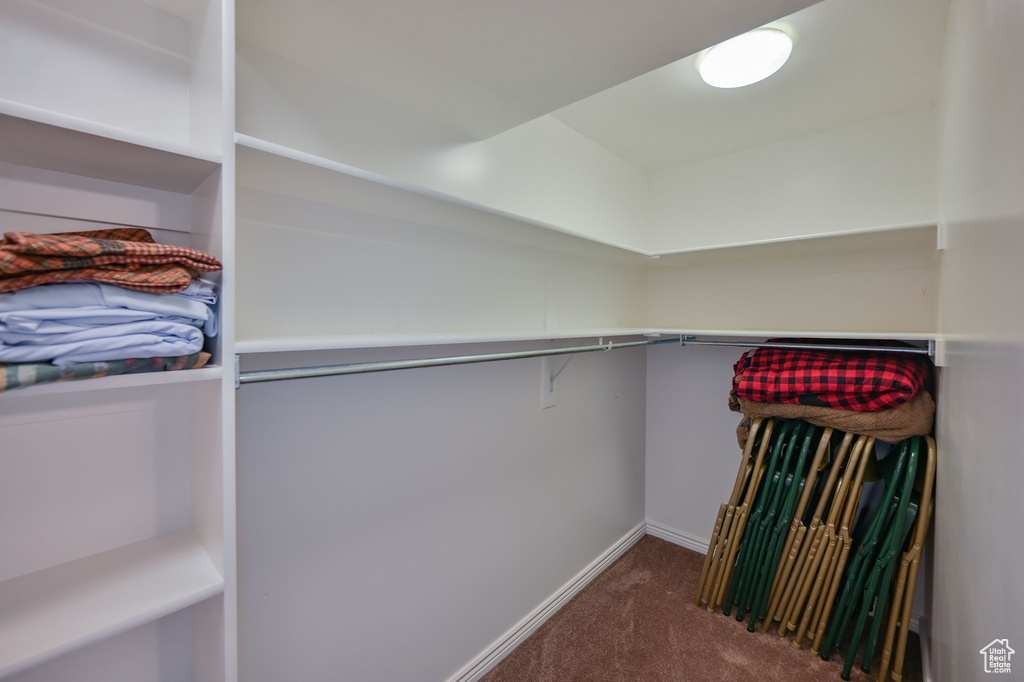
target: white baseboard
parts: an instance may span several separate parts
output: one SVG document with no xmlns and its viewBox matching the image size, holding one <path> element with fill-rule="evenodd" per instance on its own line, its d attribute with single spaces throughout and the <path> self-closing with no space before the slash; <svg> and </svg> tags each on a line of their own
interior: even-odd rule
<svg viewBox="0 0 1024 682">
<path fill-rule="evenodd" d="M 703 554 L 707 553 L 709 546 L 709 540 L 651 521 L 647 521 L 647 533 L 659 538 Z M 912 611 L 910 623 L 910 630 L 921 634 L 921 622 L 922 614 Z"/>
<path fill-rule="evenodd" d="M 647 522 L 642 522 L 620 539 L 529 614 L 450 678 L 447 682 L 475 682 L 490 670 L 529 636 L 598 575 L 642 538 L 647 532 Z"/>
<path fill-rule="evenodd" d="M 651 535 L 686 548 L 703 554 L 707 553 L 709 546 L 709 539 L 701 538 L 679 530 L 651 521 L 647 521 L 646 526 L 646 532 Z"/>
</svg>

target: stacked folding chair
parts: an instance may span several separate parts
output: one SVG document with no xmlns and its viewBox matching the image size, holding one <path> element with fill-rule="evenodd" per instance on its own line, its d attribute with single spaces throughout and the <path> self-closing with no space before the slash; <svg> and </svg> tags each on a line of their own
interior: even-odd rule
<svg viewBox="0 0 1024 682">
<path fill-rule="evenodd" d="M 749 617 L 748 630 L 753 632 L 760 624 L 765 633 L 778 623 L 779 636 L 795 631 L 794 646 L 799 647 L 809 638 L 812 650 L 827 660 L 842 646 L 847 651 L 841 676 L 847 680 L 863 644 L 862 669 L 869 673 L 886 623 L 878 680 L 884 682 L 888 677 L 900 682 L 920 561 L 931 513 L 935 471 L 935 443 L 930 437 L 905 439 L 879 466 L 881 492 L 877 503 L 858 514 L 865 485 L 865 473 L 875 470 L 874 439 L 817 427 L 800 420 L 753 419 L 731 497 L 719 510 L 695 601 L 713 611 L 720 607 L 727 616 L 735 607 L 737 621 Z M 928 458 L 921 474 L 918 463 L 922 456 Z"/>
</svg>

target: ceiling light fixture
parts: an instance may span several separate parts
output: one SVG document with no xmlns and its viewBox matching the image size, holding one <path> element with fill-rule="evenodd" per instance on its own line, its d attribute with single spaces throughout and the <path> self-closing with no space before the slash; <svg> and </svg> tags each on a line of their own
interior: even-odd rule
<svg viewBox="0 0 1024 682">
<path fill-rule="evenodd" d="M 787 62 L 792 50 L 792 39 L 780 29 L 762 28 L 738 36 L 712 47 L 700 60 L 699 71 L 702 79 L 710 85 L 720 88 L 735 88 L 745 86 L 763 80 L 777 71 Z"/>
</svg>

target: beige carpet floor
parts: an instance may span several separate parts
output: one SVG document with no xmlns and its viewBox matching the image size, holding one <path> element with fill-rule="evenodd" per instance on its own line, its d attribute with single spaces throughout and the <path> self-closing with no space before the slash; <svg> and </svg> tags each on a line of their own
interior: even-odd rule
<svg viewBox="0 0 1024 682">
<path fill-rule="evenodd" d="M 648 535 L 608 568 L 481 680 L 486 682 L 817 682 L 840 679 L 840 653 L 827 663 L 807 649 L 794 649 L 791 638 L 781 638 L 776 633 L 748 632 L 745 625 L 719 612 L 712 614 L 692 603 L 705 556 Z M 904 682 L 921 682 L 919 642 L 913 634 L 908 648 Z M 857 662 L 851 680 L 875 680 L 878 674 L 863 674 Z"/>
</svg>

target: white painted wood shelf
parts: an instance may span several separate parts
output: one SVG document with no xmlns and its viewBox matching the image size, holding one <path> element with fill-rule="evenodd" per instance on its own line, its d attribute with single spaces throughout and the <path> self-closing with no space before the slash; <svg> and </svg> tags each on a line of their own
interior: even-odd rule
<svg viewBox="0 0 1024 682">
<path fill-rule="evenodd" d="M 8 580 L 0 583 L 0 677 L 8 676 L 92 643 L 115 635 L 215 596 L 223 591 L 224 579 L 193 530 L 185 529 Z"/>
<path fill-rule="evenodd" d="M 0 137 L 4 142 L 0 152 L 0 161 L 117 182 L 189 194 L 221 166 L 220 155 L 188 145 L 175 143 L 10 101 L 0 99 Z"/>
<path fill-rule="evenodd" d="M 235 139 L 237 145 L 295 161 L 325 170 L 373 182 L 378 184 L 451 203 L 549 230 L 597 244 L 608 246 L 628 252 L 648 256 L 652 253 L 631 245 L 601 239 L 573 230 L 506 211 L 427 188 L 323 157 L 248 135 L 236 132 Z"/>
<path fill-rule="evenodd" d="M 651 334 L 674 335 L 692 335 L 702 338 L 733 339 L 802 338 L 870 340 L 927 341 L 941 339 L 942 335 L 937 333 L 922 332 L 873 331 L 766 330 L 653 328 L 644 332 Z"/>
<path fill-rule="evenodd" d="M 569 229 L 426 188 L 334 160 L 272 142 L 264 139 L 236 132 L 235 141 L 237 145 L 333 172 L 481 211 L 613 248 L 654 259 L 664 259 L 666 264 L 694 254 L 705 260 L 719 261 L 754 254 L 760 256 L 781 254 L 787 257 L 832 254 L 867 249 L 874 250 L 915 247 L 925 244 L 938 248 L 938 220 L 901 224 L 867 226 L 859 229 L 796 235 L 777 238 L 663 250 L 651 250 L 634 245 L 604 240 Z"/>
<path fill-rule="evenodd" d="M 455 333 L 309 336 L 282 337 L 266 339 L 237 341 L 234 348 L 238 354 L 246 354 L 420 346 L 570 339 L 592 339 L 642 336 L 651 337 L 692 335 L 704 340 L 752 340 L 774 338 L 803 338 L 869 340 L 892 340 L 912 342 L 941 341 L 942 334 L 913 332 L 812 331 L 651 328 L 604 328 L 588 329 L 554 330 L 530 332 L 463 332 Z"/>
<path fill-rule="evenodd" d="M 829 255 L 862 251 L 874 251 L 925 247 L 938 250 L 938 220 L 914 223 L 868 226 L 856 229 L 831 232 L 822 232 L 743 242 L 730 242 L 712 245 L 650 252 L 650 256 L 672 262 L 698 258 L 704 263 L 714 263 L 749 256 L 757 258 L 772 257 L 783 257 L 787 258 Z"/>
<path fill-rule="evenodd" d="M 352 349 L 387 347 L 417 346 L 567 339 L 585 338 L 590 339 L 645 335 L 651 333 L 650 329 L 636 328 L 604 328 L 600 329 L 582 329 L 490 332 L 461 332 L 409 334 L 302 336 L 237 341 L 234 348 L 238 354 L 245 354 Z"/>
<path fill-rule="evenodd" d="M 0 401 L 7 399 L 16 399 L 20 396 L 55 395 L 85 391 L 126 389 L 142 387 L 219 380 L 223 374 L 223 367 L 210 365 L 197 369 L 154 372 L 145 372 L 39 384 L 0 392 Z"/>
</svg>

